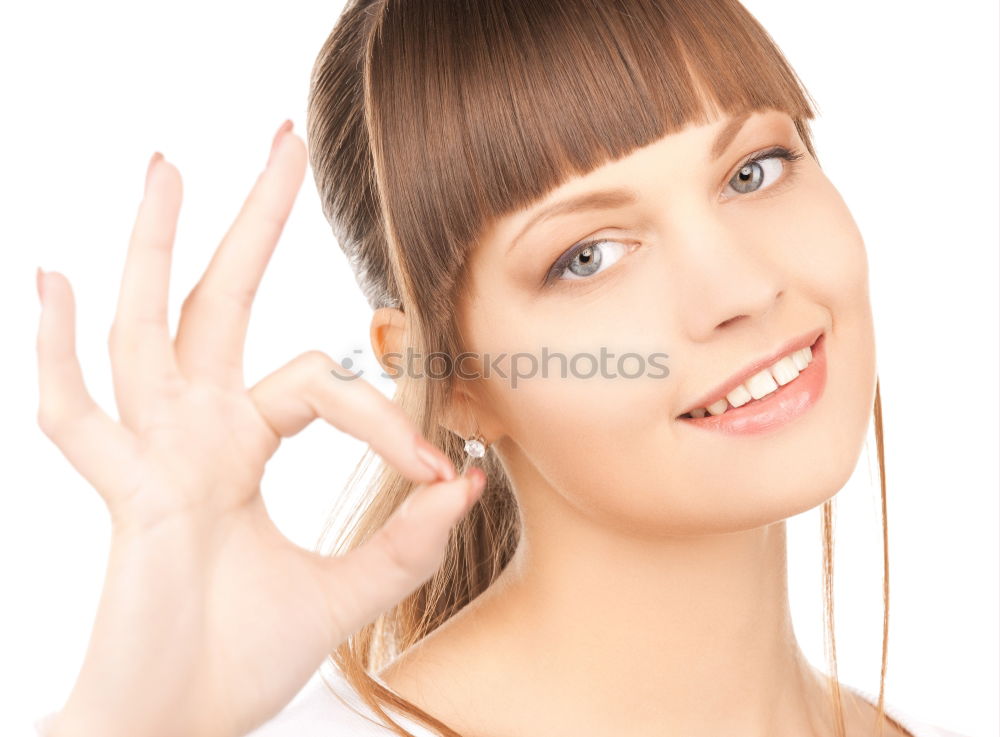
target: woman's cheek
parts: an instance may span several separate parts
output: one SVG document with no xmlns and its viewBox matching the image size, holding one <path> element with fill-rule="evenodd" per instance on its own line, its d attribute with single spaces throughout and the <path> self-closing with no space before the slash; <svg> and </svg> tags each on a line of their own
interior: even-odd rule
<svg viewBox="0 0 1000 737">
<path fill-rule="evenodd" d="M 664 380 L 650 377 L 631 378 L 618 374 L 618 361 L 614 356 L 605 362 L 608 378 L 599 373 L 584 379 L 594 365 L 590 359 L 578 361 L 579 375 L 564 376 L 554 361 L 548 379 L 539 377 L 521 382 L 516 389 L 509 386 L 503 388 L 504 425 L 520 452 L 531 454 L 526 459 L 553 488 L 555 492 L 572 494 L 566 502 L 583 510 L 634 514 L 638 508 L 635 500 L 627 500 L 624 487 L 628 481 L 645 477 L 643 465 L 653 478 L 662 478 L 664 458 L 669 458 L 669 448 L 650 455 L 646 453 L 649 434 L 656 431 L 656 422 L 666 422 L 667 404 L 662 398 Z M 637 371 L 637 362 L 631 360 L 623 365 L 629 377 Z"/>
<path fill-rule="evenodd" d="M 826 305 L 852 311 L 862 308 L 867 309 L 868 299 L 868 262 L 863 238 L 846 204 L 832 183 L 824 175 L 813 179 L 808 190 L 790 210 L 794 215 L 789 225 L 789 235 L 782 239 L 794 252 L 789 254 L 786 262 L 792 265 L 796 282 L 808 289 L 815 300 Z"/>
<path fill-rule="evenodd" d="M 802 235 L 802 257 L 792 262 L 797 270 L 795 280 L 803 286 L 810 301 L 819 305 L 828 315 L 830 331 L 827 341 L 827 395 L 838 408 L 837 431 L 841 440 L 831 443 L 829 463 L 846 474 L 855 465 L 863 446 L 871 416 L 876 376 L 875 341 L 869 289 L 868 264 L 865 243 L 858 227 L 844 200 L 830 181 L 824 175 L 813 180 L 812 196 L 805 199 L 796 210 L 797 228 Z"/>
</svg>

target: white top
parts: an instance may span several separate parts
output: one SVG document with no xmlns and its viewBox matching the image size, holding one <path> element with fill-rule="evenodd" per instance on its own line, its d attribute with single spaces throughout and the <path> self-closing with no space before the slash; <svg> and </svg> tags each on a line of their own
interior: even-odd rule
<svg viewBox="0 0 1000 737">
<path fill-rule="evenodd" d="M 359 695 L 328 660 L 324 664 L 290 702 L 270 720 L 251 732 L 245 737 L 388 737 L 395 734 L 362 700 Z M 886 703 L 884 712 L 916 737 L 967 737 L 962 735 L 914 718 Z M 386 708 L 398 723 L 417 737 L 439 737 L 434 732 L 403 715 Z M 842 684 L 875 705 L 877 701 L 877 695 L 842 682 Z M 45 723 L 54 715 L 50 714 L 35 722 L 36 734 L 45 737 Z M 375 678 L 387 688 L 387 684 L 376 676 Z M 349 706 L 337 698 L 338 694 Z M 331 692 L 330 685 L 336 693 Z"/>
</svg>

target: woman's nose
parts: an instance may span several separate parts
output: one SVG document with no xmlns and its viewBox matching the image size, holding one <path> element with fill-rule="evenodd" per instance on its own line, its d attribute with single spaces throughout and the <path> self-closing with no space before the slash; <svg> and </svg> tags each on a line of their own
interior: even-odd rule
<svg viewBox="0 0 1000 737">
<path fill-rule="evenodd" d="M 717 221 L 674 242 L 671 252 L 672 268 L 682 284 L 675 292 L 675 308 L 683 327 L 692 341 L 701 342 L 709 340 L 719 331 L 743 322 L 758 322 L 774 309 L 787 289 L 783 270 L 775 258 L 778 252 L 769 253 L 763 236 L 752 237 Z"/>
</svg>

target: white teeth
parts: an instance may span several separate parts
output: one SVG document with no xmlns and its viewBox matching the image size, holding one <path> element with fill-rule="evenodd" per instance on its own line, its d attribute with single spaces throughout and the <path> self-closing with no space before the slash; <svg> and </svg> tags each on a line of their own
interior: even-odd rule
<svg viewBox="0 0 1000 737">
<path fill-rule="evenodd" d="M 768 369 L 764 369 L 755 374 L 747 380 L 745 386 L 749 392 L 753 399 L 759 399 L 769 394 L 777 389 L 778 385 Z"/>
<path fill-rule="evenodd" d="M 799 371 L 803 370 L 809 363 L 812 359 L 811 347 L 807 347 L 794 352 L 790 355 L 796 367 Z"/>
<path fill-rule="evenodd" d="M 752 396 L 748 389 L 744 385 L 740 384 L 728 393 L 726 397 L 731 406 L 736 407 L 742 406 L 751 400 Z"/>
<path fill-rule="evenodd" d="M 786 356 L 770 367 L 771 374 L 779 385 L 784 385 L 788 383 L 799 375 L 799 371 L 794 361 L 790 356 Z"/>
<path fill-rule="evenodd" d="M 738 385 L 724 397 L 705 408 L 692 409 L 689 414 L 695 418 L 705 418 L 706 414 L 715 416 L 723 414 L 729 407 L 739 407 L 754 399 L 759 399 L 775 391 L 779 385 L 783 386 L 797 378 L 800 372 L 808 366 L 813 357 L 811 347 L 807 346 L 780 359 L 776 363 L 752 376 L 743 384 Z"/>
<path fill-rule="evenodd" d="M 718 415 L 725 412 L 729 405 L 725 398 L 722 398 L 717 401 L 706 408 L 708 413 L 712 415 Z"/>
</svg>

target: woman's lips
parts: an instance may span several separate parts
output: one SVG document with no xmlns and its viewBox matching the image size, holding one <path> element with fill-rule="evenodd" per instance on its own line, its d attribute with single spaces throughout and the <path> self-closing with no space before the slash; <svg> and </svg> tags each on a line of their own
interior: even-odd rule
<svg viewBox="0 0 1000 737">
<path fill-rule="evenodd" d="M 701 418 L 683 417 L 681 421 L 703 429 L 715 430 L 731 434 L 754 434 L 774 430 L 790 422 L 808 410 L 822 394 L 826 381 L 826 365 L 825 332 L 811 345 L 812 361 L 800 372 L 798 377 L 758 400 L 752 400 L 742 406 L 728 409 L 721 415 L 707 415 Z"/>
</svg>

